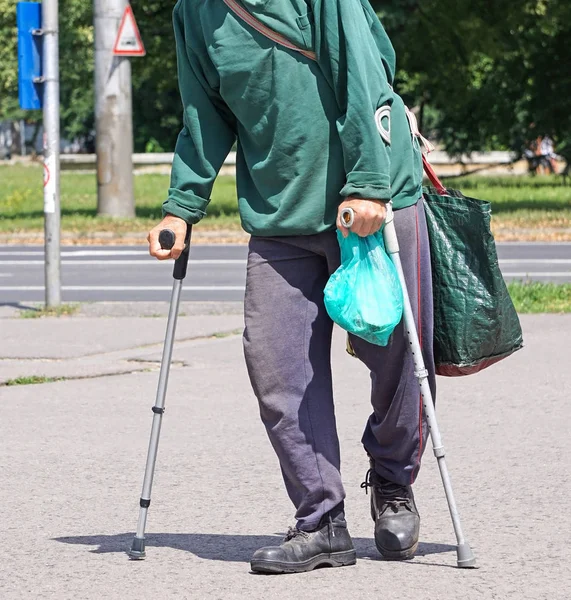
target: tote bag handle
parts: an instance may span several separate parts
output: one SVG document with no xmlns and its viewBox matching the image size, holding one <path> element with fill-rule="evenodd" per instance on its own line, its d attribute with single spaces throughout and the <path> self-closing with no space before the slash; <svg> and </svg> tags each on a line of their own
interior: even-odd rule
<svg viewBox="0 0 571 600">
<path fill-rule="evenodd" d="M 436 174 L 432 166 L 429 162 L 426 156 L 424 154 L 422 155 L 423 167 L 425 172 L 432 185 L 436 190 L 439 195 L 448 195 L 446 189 Z"/>
</svg>

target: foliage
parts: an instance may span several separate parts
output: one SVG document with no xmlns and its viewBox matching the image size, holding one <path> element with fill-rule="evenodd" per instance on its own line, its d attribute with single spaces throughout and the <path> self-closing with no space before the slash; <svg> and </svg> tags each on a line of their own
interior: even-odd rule
<svg viewBox="0 0 571 600">
<path fill-rule="evenodd" d="M 525 149 L 533 138 L 547 134 L 554 138 L 559 153 L 571 160 L 571 77 L 564 76 L 571 61 L 571 3 L 567 0 L 521 0 L 517 2 L 496 2 L 489 0 L 371 0 L 395 46 L 398 63 L 397 87 L 409 105 L 418 108 L 422 128 L 454 153 L 495 148 Z M 171 21 L 174 0 L 142 0 L 133 6 L 147 51 L 145 59 L 132 59 L 135 150 L 139 151 L 172 149 L 180 128 L 181 110 L 176 77 L 176 61 Z M 93 51 L 92 2 L 84 0 L 60 0 L 60 53 L 62 132 L 68 138 L 88 135 L 93 128 Z M 17 106 L 16 0 L 0 0 L 0 118 L 40 119 L 39 113 L 22 113 Z"/>
<path fill-rule="evenodd" d="M 372 0 L 395 46 L 399 63 L 399 88 L 410 103 L 422 109 L 429 106 L 431 118 L 424 126 L 431 126 L 449 151 L 457 153 L 488 148 L 510 148 L 523 151 L 532 139 L 547 134 L 554 138 L 558 152 L 569 160 L 571 154 L 571 78 L 564 76 L 565 65 L 571 64 L 571 4 L 566 0 L 523 0 L 507 3 L 488 0 Z"/>
<path fill-rule="evenodd" d="M 94 127 L 94 43 L 92 2 L 83 0 L 59 0 L 60 16 L 60 90 L 62 127 L 67 137 L 71 139 L 77 136 L 88 135 Z"/>
<path fill-rule="evenodd" d="M 172 28 L 172 12 L 174 0 L 149 0 L 132 4 L 147 54 L 143 59 L 132 59 L 133 89 L 133 121 L 135 151 L 172 151 L 182 124 L 182 109 L 178 87 L 175 46 Z"/>
<path fill-rule="evenodd" d="M 173 5 L 172 0 L 154 0 L 135 4 L 134 10 L 148 54 L 144 59 L 132 59 L 133 85 L 133 114 L 135 151 L 145 151 L 149 144 L 153 151 L 172 148 L 180 129 L 181 111 L 176 75 L 176 58 L 172 33 L 171 17 Z M 94 128 L 94 57 L 93 2 L 84 0 L 60 0 L 60 86 L 62 134 L 70 140 L 78 136 L 88 137 Z M 12 0 L 0 0 L 0 116 L 0 120 L 25 118 L 34 122 L 41 119 L 41 111 L 21 111 L 18 106 L 16 2 Z"/>
<path fill-rule="evenodd" d="M 69 138 L 87 134 L 93 127 L 93 50 L 92 3 L 81 0 L 60 0 L 60 89 L 62 128 L 64 135 Z M 0 120 L 25 118 L 33 122 L 41 119 L 41 111 L 21 111 L 18 106 L 18 79 L 16 11 L 16 2 L 12 0 L 0 0 L 0 67 Z"/>
<path fill-rule="evenodd" d="M 18 103 L 18 84 L 17 79 L 18 71 L 16 15 L 16 3 L 12 0 L 0 0 L 0 116 L 0 120 L 11 118 L 18 119 L 26 117 L 27 113 L 19 110 Z"/>
</svg>

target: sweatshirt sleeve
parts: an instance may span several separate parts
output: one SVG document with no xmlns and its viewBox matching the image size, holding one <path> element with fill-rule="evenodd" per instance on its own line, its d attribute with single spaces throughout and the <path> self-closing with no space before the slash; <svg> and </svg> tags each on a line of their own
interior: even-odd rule
<svg viewBox="0 0 571 600">
<path fill-rule="evenodd" d="M 315 23 L 315 47 L 318 63 L 334 92 L 341 115 L 336 123 L 343 149 L 346 183 L 341 192 L 343 198 L 353 197 L 363 199 L 390 200 L 390 147 L 379 134 L 375 120 L 375 112 L 383 105 L 392 106 L 393 93 L 378 48 L 371 32 L 370 25 L 360 0 L 312 0 Z M 386 130 L 391 126 L 383 120 Z"/>
<path fill-rule="evenodd" d="M 184 110 L 183 119 L 183 128 L 179 135 L 175 148 L 168 199 L 163 203 L 163 215 L 170 214 L 180 217 L 190 224 L 198 223 L 206 213 L 214 181 L 235 140 L 235 126 L 234 117 L 218 94 L 209 86 L 199 61 L 199 57 L 188 45 L 185 38 L 184 26 L 176 6 L 173 17 L 176 42 L 179 86 Z"/>
</svg>

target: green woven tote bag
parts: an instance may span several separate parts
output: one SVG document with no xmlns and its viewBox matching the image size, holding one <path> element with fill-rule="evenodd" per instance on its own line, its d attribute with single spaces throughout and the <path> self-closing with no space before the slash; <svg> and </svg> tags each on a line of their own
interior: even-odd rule
<svg viewBox="0 0 571 600">
<path fill-rule="evenodd" d="M 464 196 L 460 191 L 444 188 L 427 160 L 423 157 L 424 169 L 433 186 L 424 189 L 424 204 L 430 241 L 434 303 L 434 350 L 437 375 L 460 376 L 475 373 L 497 362 L 523 347 L 522 329 L 516 311 L 499 268 L 496 246 L 490 228 L 491 206 L 489 202 Z"/>
</svg>

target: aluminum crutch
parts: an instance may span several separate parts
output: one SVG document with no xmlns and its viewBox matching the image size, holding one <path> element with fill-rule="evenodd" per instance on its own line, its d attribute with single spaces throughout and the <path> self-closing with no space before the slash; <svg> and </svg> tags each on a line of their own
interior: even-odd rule
<svg viewBox="0 0 571 600">
<path fill-rule="evenodd" d="M 152 426 L 140 503 L 140 508 L 136 534 L 128 554 L 131 559 L 138 560 L 145 558 L 145 540 L 144 536 L 148 510 L 151 500 L 151 491 L 157 455 L 162 418 L 165 411 L 165 400 L 175 335 L 175 332 L 183 281 L 186 275 L 190 249 L 190 243 L 192 226 L 188 225 L 185 241 L 185 247 L 181 255 L 175 262 L 173 273 L 174 280 L 164 345 L 161 363 L 155 406 L 152 407 L 153 415 Z M 170 229 L 160 231 L 159 242 L 162 249 L 171 249 L 175 242 L 175 235 Z"/>
<path fill-rule="evenodd" d="M 386 219 L 383 231 L 383 237 L 386 249 L 397 271 L 403 294 L 404 322 L 414 361 L 415 371 L 420 387 L 425 415 L 430 433 L 434 454 L 437 460 L 457 541 L 457 565 L 461 568 L 476 568 L 476 559 L 469 545 L 464 536 L 445 459 L 445 453 L 437 423 L 432 395 L 428 381 L 428 372 L 425 367 L 420 344 L 399 254 L 399 246 L 394 221 L 392 202 L 388 202 Z M 342 210 L 342 220 L 348 228 L 354 223 L 354 211 L 349 208 Z"/>
</svg>

